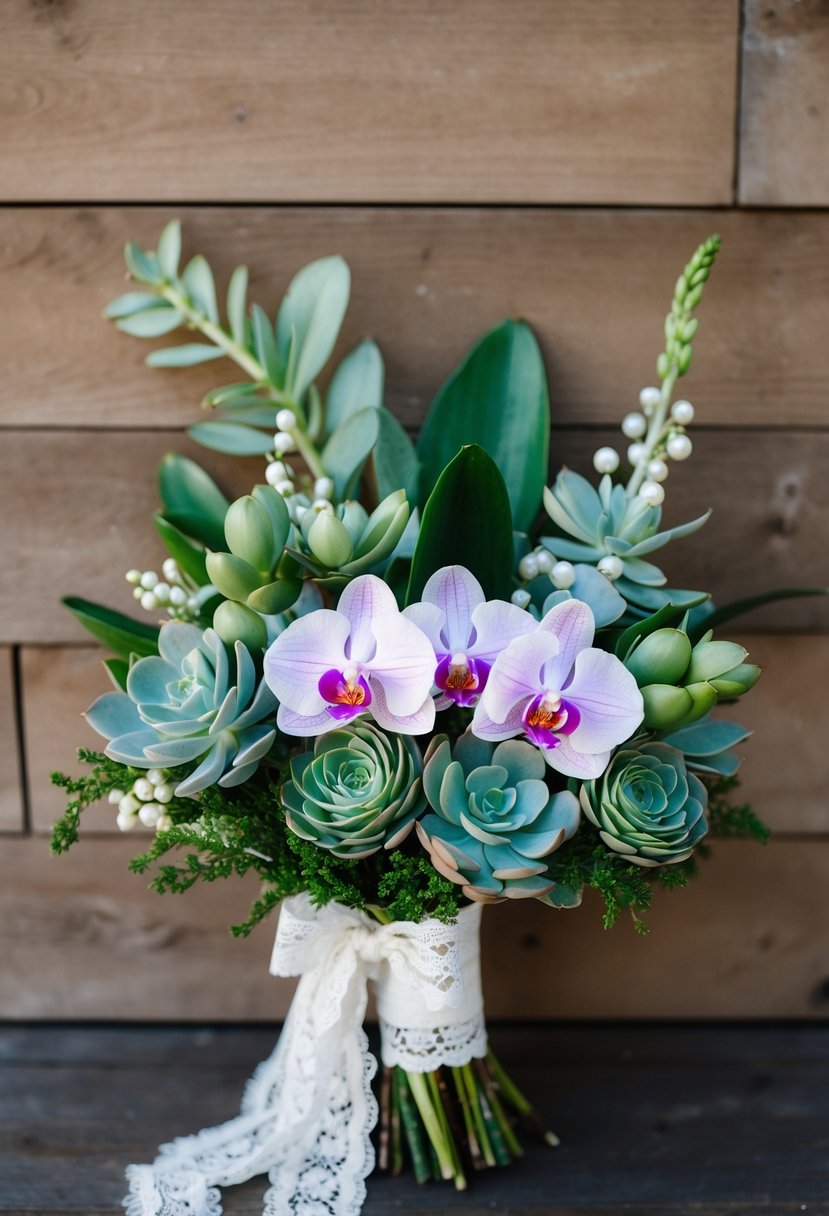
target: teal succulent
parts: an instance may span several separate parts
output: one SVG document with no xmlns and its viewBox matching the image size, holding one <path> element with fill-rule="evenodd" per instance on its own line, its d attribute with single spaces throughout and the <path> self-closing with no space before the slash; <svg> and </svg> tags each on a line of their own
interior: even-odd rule
<svg viewBox="0 0 829 1216">
<path fill-rule="evenodd" d="M 580 802 L 586 816 L 597 827 L 604 843 L 631 863 L 646 867 L 677 863 L 688 858 L 708 829 L 705 817 L 707 790 L 698 777 L 688 771 L 683 753 L 663 742 L 646 742 L 623 749 L 616 753 L 602 778 L 581 785 Z"/>
<path fill-rule="evenodd" d="M 706 522 L 711 512 L 683 525 L 660 532 L 661 507 L 648 505 L 638 494 L 630 498 L 622 485 L 614 486 L 609 476 L 603 477 L 597 490 L 588 480 L 569 469 L 562 469 L 552 487 L 544 490 L 544 506 L 551 519 L 565 535 L 560 537 L 544 537 L 541 542 L 557 559 L 596 566 L 612 580 L 615 588 L 627 602 L 632 614 L 637 617 L 646 616 L 668 604 L 689 605 L 707 598 L 702 593 L 666 588 L 666 577 L 658 567 L 643 558 L 665 546 L 669 541 L 692 534 Z"/>
<path fill-rule="evenodd" d="M 462 886 L 466 897 L 479 902 L 495 902 L 505 898 L 544 897 L 553 889 L 545 859 L 577 830 L 579 819 L 578 799 L 570 792 L 551 793 L 545 781 L 547 767 L 539 750 L 515 738 L 493 745 L 466 732 L 452 748 L 446 736 L 437 736 L 427 753 L 424 771 L 424 790 L 433 811 L 417 823 L 417 832 L 439 874 Z"/>
<path fill-rule="evenodd" d="M 383 847 L 390 849 L 397 847 L 411 830 L 413 822 L 426 806 L 422 786 L 422 757 L 413 739 L 405 735 L 389 735 L 369 721 L 359 721 L 317 737 L 313 750 L 292 758 L 290 765 L 291 778 L 280 791 L 288 825 L 297 835 L 331 851 L 335 856 L 352 860 L 363 859 Z"/>
<path fill-rule="evenodd" d="M 201 761 L 191 774 L 175 788 L 178 796 L 195 794 L 218 782 L 223 788 L 238 785 L 251 777 L 275 740 L 276 700 L 264 680 L 259 680 L 253 659 L 241 641 L 235 644 L 232 660 L 216 631 L 172 621 L 161 628 L 158 641 L 159 655 L 138 659 L 130 668 L 125 692 L 106 693 L 93 704 L 85 716 L 92 727 L 110 741 L 105 751 L 113 760 L 140 768 L 173 767 Z"/>
</svg>

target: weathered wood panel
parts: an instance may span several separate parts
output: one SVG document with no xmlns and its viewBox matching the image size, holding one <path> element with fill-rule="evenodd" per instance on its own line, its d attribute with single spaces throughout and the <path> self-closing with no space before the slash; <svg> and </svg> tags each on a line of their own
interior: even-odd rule
<svg viewBox="0 0 829 1216">
<path fill-rule="evenodd" d="M 216 457 L 179 436 L 136 432 L 9 432 L 0 448 L 0 516 L 17 518 L 17 529 L 7 536 L 7 561 L 16 574 L 0 588 L 0 641 L 48 642 L 83 641 L 86 636 L 57 600 L 60 594 L 82 595 L 131 612 L 136 607 L 122 573 L 131 566 L 159 568 L 164 553 L 150 521 L 157 498 L 151 470 L 168 446 L 194 454 L 216 473 L 230 493 L 244 493 L 262 474 L 262 462 Z M 674 470 L 668 485 L 666 520 L 676 523 L 698 516 L 709 505 L 717 514 L 706 530 L 665 550 L 664 568 L 675 585 L 708 589 L 721 601 L 781 585 L 829 585 L 826 538 L 829 515 L 829 433 L 697 432 L 697 457 Z M 750 628 L 826 629 L 829 618 L 827 600 L 788 601 L 785 605 L 756 613 L 750 620 Z M 603 432 L 564 431 L 554 434 L 553 462 L 587 470 L 594 447 L 615 438 Z M 38 510 L 20 509 L 36 485 Z"/>
<path fill-rule="evenodd" d="M 24 826 L 24 815 L 19 755 L 19 747 L 16 717 L 16 697 L 12 650 L 0 647 L 0 833 L 22 831 Z"/>
<path fill-rule="evenodd" d="M 13 426 L 180 427 L 197 419 L 199 399 L 208 388 L 239 377 L 230 361 L 187 371 L 152 371 L 141 362 L 155 344 L 121 335 L 99 317 L 102 308 L 122 287 L 124 241 L 132 237 L 152 247 L 165 220 L 183 214 L 187 248 L 208 255 L 223 285 L 237 261 L 252 267 L 252 297 L 273 312 L 294 271 L 310 259 L 340 250 L 353 266 L 353 296 L 339 353 L 369 333 L 380 343 L 387 361 L 387 402 L 408 427 L 418 426 L 437 387 L 481 333 L 507 315 L 526 316 L 538 333 L 549 366 L 554 417 L 559 424 L 617 424 L 644 384 L 650 382 L 675 277 L 696 243 L 718 229 L 724 237 L 723 251 L 704 300 L 694 365 L 684 385 L 705 425 L 826 426 L 829 420 L 826 391 L 829 370 L 829 216 L 816 214 L 677 211 L 275 208 L 140 208 L 0 210 L 0 362 L 4 368 L 0 423 Z"/>
<path fill-rule="evenodd" d="M 650 938 L 642 939 L 625 922 L 609 933 L 601 929 L 599 903 L 591 897 L 579 911 L 556 912 L 529 901 L 489 909 L 485 917 L 485 992 L 491 1018 L 652 1017 L 826 1017 L 827 964 L 829 841 L 779 841 L 765 848 L 745 842 L 720 842 L 711 861 L 687 891 L 657 893 Z M 158 897 L 146 890 L 146 879 L 127 875 L 126 864 L 135 840 L 89 840 L 76 852 L 50 861 L 43 837 L 6 841 L 0 853 L 0 1014 L 4 1018 L 270 1019 L 285 1013 L 292 985 L 267 976 L 273 922 L 243 942 L 234 942 L 226 932 L 227 923 L 244 917 L 256 883 L 217 883 L 182 897 Z"/>
<path fill-rule="evenodd" d="M 763 678 L 747 698 L 720 711 L 757 732 L 740 750 L 746 761 L 741 772 L 742 794 L 775 830 L 786 833 L 829 833 L 829 757 L 823 735 L 817 727 L 825 718 L 825 677 L 829 669 L 829 637 L 764 635 L 745 636 L 752 658 L 764 667 Z M 32 826 L 36 832 L 48 832 L 64 805 L 63 793 L 52 786 L 49 779 L 52 770 L 79 771 L 75 752 L 80 745 L 101 749 L 105 743 L 79 716 L 109 685 L 97 649 L 84 647 L 62 648 L 26 648 L 22 652 L 22 666 Z M 114 808 L 104 804 L 84 814 L 85 831 L 116 833 Z M 137 847 L 149 834 L 137 830 L 131 838 Z"/>
<path fill-rule="evenodd" d="M 416 1186 L 410 1174 L 396 1179 L 374 1173 L 369 1180 L 364 1215 L 479 1216 L 494 1212 L 525 1216 L 618 1216 L 622 1211 L 644 1216 L 732 1216 L 762 1212 L 829 1216 L 825 1130 L 829 1108 L 826 1085 L 827 1035 L 825 1027 L 525 1026 L 493 1029 L 493 1050 L 563 1142 L 556 1152 L 524 1135 L 526 1156 L 513 1167 L 474 1175 L 465 1194 L 446 1186 Z M 5 1216 L 119 1215 L 126 1162 L 151 1160 L 159 1144 L 198 1126 L 218 1124 L 237 1112 L 243 1081 L 273 1046 L 271 1028 L 66 1028 L 31 1027 L 0 1030 L 0 1172 L 4 1181 L 0 1212 Z M 226 1189 L 221 1199 L 227 1216 L 261 1216 L 264 1179 Z"/>
<path fill-rule="evenodd" d="M 739 158 L 739 200 L 746 205 L 829 206 L 829 8 L 820 0 L 746 0 L 744 17 L 741 126 Z"/>
<path fill-rule="evenodd" d="M 599 0 L 588 7 L 542 0 L 468 0 L 429 7 L 409 0 L 333 0 L 242 3 L 146 0 L 139 11 L 98 0 L 42 5 L 16 0 L 6 4 L 0 71 L 5 82 L 2 116 L 3 198 L 10 199 L 417 201 L 723 203 L 731 200 L 738 44 L 737 0 L 699 0 L 692 10 L 680 0 L 664 0 L 656 15 L 647 0 Z"/>
</svg>

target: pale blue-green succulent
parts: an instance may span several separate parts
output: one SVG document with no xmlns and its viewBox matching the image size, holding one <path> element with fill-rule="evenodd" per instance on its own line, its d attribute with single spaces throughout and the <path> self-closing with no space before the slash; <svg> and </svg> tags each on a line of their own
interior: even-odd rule
<svg viewBox="0 0 829 1216">
<path fill-rule="evenodd" d="M 630 862 L 645 867 L 675 864 L 688 858 L 708 829 L 705 817 L 707 790 L 698 777 L 688 771 L 683 753 L 663 742 L 646 742 L 619 750 L 601 778 L 583 783 L 580 790 L 580 802 L 585 815 L 598 829 L 603 843 Z"/>
<path fill-rule="evenodd" d="M 467 897 L 477 902 L 495 902 L 504 898 L 543 897 L 549 895 L 555 885 L 548 876 L 546 858 L 577 830 L 579 819 L 578 799 L 570 792 L 551 793 L 545 781 L 547 768 L 539 750 L 515 738 L 493 745 L 466 732 L 452 747 L 445 736 L 437 736 L 427 753 L 424 770 L 424 791 L 433 811 L 417 823 L 417 832 L 439 874 L 462 886 Z"/>
<path fill-rule="evenodd" d="M 603 476 L 597 490 L 586 478 L 568 469 L 562 469 L 552 487 L 544 490 L 544 505 L 548 515 L 566 536 L 542 538 L 542 544 L 558 559 L 613 570 L 613 586 L 627 602 L 632 614 L 637 617 L 649 615 L 669 603 L 687 606 L 707 598 L 700 592 L 666 588 L 666 577 L 658 567 L 643 559 L 672 540 L 692 534 L 706 522 L 710 512 L 688 523 L 660 532 L 661 507 L 648 505 L 640 496 L 629 497 L 622 485 L 614 486 L 609 476 Z"/>
<path fill-rule="evenodd" d="M 196 768 L 176 787 L 177 796 L 195 794 L 218 782 L 223 788 L 238 785 L 251 777 L 275 740 L 276 700 L 264 680 L 258 680 L 254 661 L 242 642 L 235 643 L 232 661 L 217 632 L 177 621 L 163 625 L 159 635 L 159 655 L 139 659 L 130 669 L 125 693 L 108 693 L 98 699 L 85 714 L 91 726 L 110 741 L 105 750 L 111 759 L 139 768 L 174 767 L 200 761 Z"/>
<path fill-rule="evenodd" d="M 422 757 L 413 739 L 405 735 L 390 735 L 365 719 L 323 734 L 316 739 L 313 749 L 290 760 L 291 779 L 282 786 L 281 795 L 288 825 L 297 835 L 332 852 L 335 856 L 352 860 L 363 859 L 383 847 L 390 849 L 401 843 L 426 805 L 422 787 Z"/>
</svg>

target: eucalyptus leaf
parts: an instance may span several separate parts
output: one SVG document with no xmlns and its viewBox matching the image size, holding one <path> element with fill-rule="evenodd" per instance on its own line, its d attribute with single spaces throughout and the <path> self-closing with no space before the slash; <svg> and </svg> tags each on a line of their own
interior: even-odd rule
<svg viewBox="0 0 829 1216">
<path fill-rule="evenodd" d="M 166 368 L 177 368 L 193 366 L 220 358 L 225 357 L 225 352 L 219 347 L 201 343 L 191 343 L 154 351 L 147 356 L 145 361 L 148 366 Z"/>
<path fill-rule="evenodd" d="M 246 328 L 246 302 L 248 283 L 248 267 L 240 264 L 233 272 L 228 286 L 226 302 L 226 309 L 232 337 L 237 344 L 244 347 L 247 339 Z"/>
<path fill-rule="evenodd" d="M 488 599 L 496 598 L 509 599 L 513 558 L 513 534 L 508 492 L 498 468 L 488 453 L 480 445 L 470 445 L 463 448 L 442 472 L 423 510 L 420 531 L 413 559 L 406 603 L 418 601 L 428 578 L 440 568 L 454 564 L 462 564 L 478 578 Z"/>
<path fill-rule="evenodd" d="M 285 388 L 297 399 L 301 398 L 328 360 L 338 337 L 350 295 L 350 270 L 339 255 L 314 261 L 299 271 L 292 281 L 282 302 L 277 319 L 277 339 L 283 364 L 290 369 L 290 376 L 286 375 Z M 294 344 L 293 358 L 289 358 L 292 339 Z"/>
<path fill-rule="evenodd" d="M 66 597 L 61 601 L 86 629 L 90 633 L 121 658 L 128 659 L 134 654 L 143 657 L 158 654 L 158 628 L 135 620 L 111 609 L 78 597 Z"/>
<path fill-rule="evenodd" d="M 210 582 L 207 575 L 204 549 L 185 536 L 183 532 L 158 512 L 154 517 L 155 526 L 167 550 L 184 572 L 201 587 Z"/>
<path fill-rule="evenodd" d="M 130 274 L 136 281 L 149 284 L 159 284 L 162 278 L 161 271 L 157 258 L 152 254 L 146 252 L 133 242 L 128 242 L 125 247 L 124 255 L 126 264 Z"/>
<path fill-rule="evenodd" d="M 258 386 L 249 380 L 220 386 L 206 393 L 201 404 L 207 407 L 225 406 L 229 403 L 243 400 L 248 404 L 261 399 Z"/>
<path fill-rule="evenodd" d="M 168 280 L 177 277 L 181 252 L 181 225 L 179 220 L 175 219 L 167 224 L 163 230 L 159 239 L 157 251 L 157 256 L 161 270 Z"/>
<path fill-rule="evenodd" d="M 155 306 L 149 309 L 126 316 L 116 321 L 116 325 L 118 329 L 132 336 L 147 338 L 154 338 L 167 334 L 181 325 L 184 320 L 184 315 L 168 305 L 164 307 Z"/>
<path fill-rule="evenodd" d="M 185 268 L 182 277 L 184 285 L 191 300 L 205 315 L 213 324 L 219 324 L 219 315 L 214 278 L 209 265 L 203 255 L 196 255 Z"/>
<path fill-rule="evenodd" d="M 210 449 L 232 455 L 244 456 L 263 455 L 273 450 L 273 435 L 264 433 L 241 423 L 217 421 L 196 424 L 188 429 L 188 435 L 197 442 Z"/>
<path fill-rule="evenodd" d="M 282 383 L 283 368 L 279 350 L 270 320 L 265 312 L 258 305 L 254 304 L 251 310 L 251 330 L 253 349 L 269 380 L 275 387 L 280 387 Z"/>
<path fill-rule="evenodd" d="M 224 521 L 230 503 L 208 473 L 194 461 L 177 453 L 168 452 L 160 460 L 157 475 L 159 492 L 166 518 L 187 535 L 213 548 L 221 548 L 224 544 Z M 190 526 L 182 527 L 181 519 L 190 517 L 197 522 L 195 530 Z"/>
<path fill-rule="evenodd" d="M 378 500 L 382 500 L 399 488 L 404 489 L 409 503 L 414 504 L 417 500 L 420 471 L 420 463 L 412 441 L 395 417 L 383 407 L 378 410 L 379 428 L 377 440 L 373 452 L 373 460 Z"/>
<path fill-rule="evenodd" d="M 383 402 L 384 384 L 384 363 L 378 346 L 373 341 L 367 340 L 361 343 L 344 358 L 333 373 L 326 400 L 326 434 L 330 434 L 350 416 L 366 408 L 380 408 Z"/>
<path fill-rule="evenodd" d="M 103 311 L 103 316 L 108 319 L 116 319 L 131 316 L 132 314 L 152 309 L 165 309 L 170 307 L 166 300 L 155 294 L 146 292 L 128 292 L 121 295 L 109 303 Z"/>
<path fill-rule="evenodd" d="M 341 500 L 353 496 L 364 464 L 369 454 L 377 442 L 380 424 L 378 411 L 370 407 L 348 417 L 344 423 L 331 434 L 321 454 L 322 464 L 327 474 L 333 479 L 337 498 Z"/>
<path fill-rule="evenodd" d="M 464 444 L 479 444 L 493 457 L 507 485 L 516 529 L 528 532 L 536 517 L 548 474 L 550 418 L 546 373 L 538 344 L 527 323 L 508 319 L 484 336 L 437 393 L 420 434 L 418 450 L 422 465 L 421 500 L 427 498 L 443 468 Z"/>
</svg>

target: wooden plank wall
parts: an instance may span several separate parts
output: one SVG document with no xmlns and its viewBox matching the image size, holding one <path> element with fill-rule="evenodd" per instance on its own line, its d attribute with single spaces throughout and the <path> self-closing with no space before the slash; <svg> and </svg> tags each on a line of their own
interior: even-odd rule
<svg viewBox="0 0 829 1216">
<path fill-rule="evenodd" d="M 238 944 L 224 932 L 256 893 L 248 883 L 160 901 L 124 869 L 136 840 L 115 834 L 109 807 L 91 813 L 81 850 L 50 860 L 45 840 L 60 803 L 47 777 L 92 738 L 78 715 L 103 686 L 98 654 L 56 602 L 69 591 L 128 607 L 123 569 L 160 560 L 147 518 L 154 505 L 152 465 L 165 448 L 189 449 L 183 432 L 217 369 L 151 373 L 141 364 L 146 347 L 102 324 L 99 310 L 121 287 L 120 249 L 128 236 L 150 245 L 167 218 L 182 215 L 188 249 L 205 253 L 222 277 L 239 260 L 252 266 L 252 296 L 272 310 L 292 273 L 308 259 L 339 250 L 353 267 L 353 298 L 341 349 L 370 333 L 386 354 L 388 402 L 408 428 L 416 428 L 436 387 L 479 333 L 505 315 L 523 315 L 535 326 L 549 364 L 555 424 L 552 459 L 584 467 L 650 378 L 673 278 L 690 251 L 711 230 L 723 233 L 724 249 L 705 302 L 688 394 L 697 406 L 696 459 L 671 475 L 668 512 L 673 521 L 711 504 L 718 522 L 667 554 L 676 578 L 726 597 L 781 583 L 829 584 L 829 111 L 829 17 L 825 5 L 785 0 L 662 1 L 464 0 L 445 6 L 402 0 L 184 0 L 133 5 L 95 0 L 7 0 L 0 12 L 0 517 L 4 522 L 0 614 L 0 1017 L 270 1018 L 284 1012 L 290 989 L 266 977 L 269 928 Z M 769 848 L 723 843 L 693 889 L 660 898 L 644 942 L 625 925 L 605 935 L 593 900 L 579 912 L 559 915 L 533 904 L 487 912 L 487 998 L 493 1017 L 825 1016 L 829 999 L 826 886 L 829 876 L 825 684 L 829 670 L 829 608 L 816 599 L 764 611 L 743 623 L 739 633 L 767 674 L 738 716 L 758 732 L 746 748 L 745 790 L 776 831 Z M 200 455 L 232 491 L 247 488 L 258 467 Z"/>
</svg>

